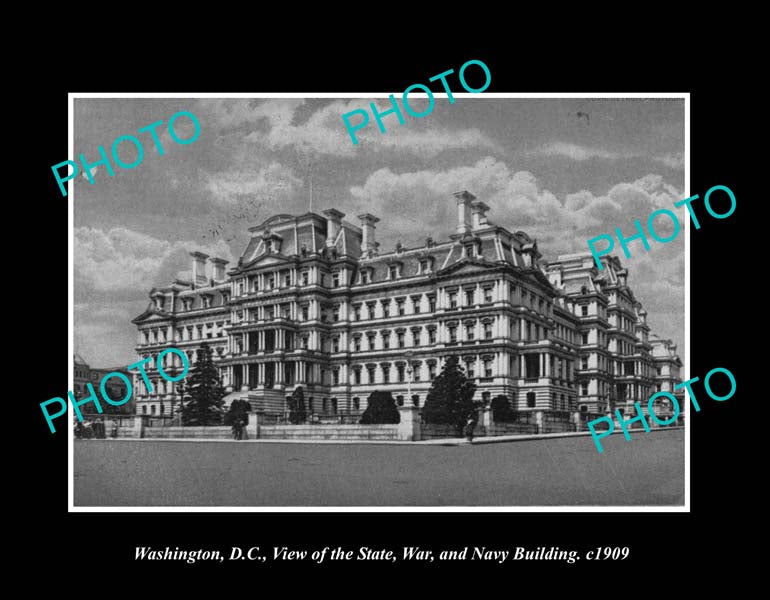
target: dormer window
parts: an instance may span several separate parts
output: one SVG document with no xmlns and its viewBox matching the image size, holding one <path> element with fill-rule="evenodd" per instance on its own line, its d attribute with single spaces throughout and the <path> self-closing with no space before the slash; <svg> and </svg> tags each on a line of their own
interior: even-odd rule
<svg viewBox="0 0 770 600">
<path fill-rule="evenodd" d="M 396 265 L 392 265 L 390 266 L 389 267 L 389 279 L 394 280 L 398 278 L 398 266 Z"/>
<path fill-rule="evenodd" d="M 367 270 L 362 270 L 360 273 L 360 278 L 361 284 L 368 284 L 370 281 L 369 275 L 369 271 Z"/>
<path fill-rule="evenodd" d="M 203 308 L 210 308 L 211 302 L 211 297 L 209 296 L 202 296 L 202 300 Z"/>
<path fill-rule="evenodd" d="M 466 257 L 470 258 L 476 256 L 475 248 L 475 244 L 466 244 L 465 247 L 465 251 Z"/>
<path fill-rule="evenodd" d="M 339 287 L 340 283 L 340 273 L 335 271 L 332 275 L 332 287 L 335 288 Z"/>
<path fill-rule="evenodd" d="M 272 250 L 272 240 L 265 240 L 264 244 L 265 246 L 265 253 L 270 254 Z"/>
<path fill-rule="evenodd" d="M 420 273 L 429 273 L 431 270 L 431 265 L 432 261 L 429 259 L 421 259 L 419 265 L 420 263 Z"/>
<path fill-rule="evenodd" d="M 275 289 L 275 275 L 271 273 L 268 277 L 268 288 L 272 290 L 273 289 Z"/>
<path fill-rule="evenodd" d="M 309 282 L 309 275 L 308 271 L 302 271 L 301 276 L 302 286 L 307 286 Z"/>
</svg>

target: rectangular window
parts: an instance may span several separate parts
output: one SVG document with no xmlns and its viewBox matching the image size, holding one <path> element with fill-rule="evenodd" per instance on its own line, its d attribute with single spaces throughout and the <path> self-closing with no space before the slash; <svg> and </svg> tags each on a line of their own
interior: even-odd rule
<svg viewBox="0 0 770 600">
<path fill-rule="evenodd" d="M 284 276 L 284 285 L 287 287 L 291 286 L 291 275 L 290 273 L 286 273 Z"/>
<path fill-rule="evenodd" d="M 418 295 L 417 297 L 412 297 L 412 302 L 413 310 L 414 314 L 419 314 L 421 309 L 421 299 Z"/>
<path fill-rule="evenodd" d="M 369 283 L 369 272 L 365 270 L 362 270 L 360 274 L 362 284 L 366 284 Z"/>
<path fill-rule="evenodd" d="M 457 328 L 455 327 L 450 327 L 448 328 L 449 334 L 449 340 L 452 344 L 453 343 L 457 341 Z"/>
<path fill-rule="evenodd" d="M 536 396 L 535 392 L 528 392 L 526 396 L 527 403 L 527 407 L 530 408 L 534 408 L 536 404 Z"/>
<path fill-rule="evenodd" d="M 488 287 L 483 289 L 484 297 L 484 301 L 487 305 L 493 302 L 492 290 L 493 289 Z"/>
<path fill-rule="evenodd" d="M 582 357 L 581 360 L 581 369 L 586 370 L 588 369 L 588 358 L 586 357 Z"/>
<path fill-rule="evenodd" d="M 392 280 L 396 279 L 398 275 L 398 269 L 396 265 L 391 265 L 389 268 L 389 278 Z"/>
<path fill-rule="evenodd" d="M 492 323 L 486 322 L 488 323 L 484 323 L 484 335 L 485 339 L 489 340 L 493 338 L 493 334 Z"/>
<path fill-rule="evenodd" d="M 275 288 L 275 277 L 274 275 L 270 275 L 268 278 L 268 288 L 272 290 L 273 289 Z"/>
<path fill-rule="evenodd" d="M 332 339 L 332 352 L 336 353 L 339 352 L 339 339 L 340 338 L 336 337 Z"/>
<path fill-rule="evenodd" d="M 356 352 L 360 352 L 361 350 L 361 338 L 359 337 L 355 337 L 354 340 L 354 351 Z"/>
<path fill-rule="evenodd" d="M 382 307 L 383 317 L 386 318 L 390 316 L 390 305 L 389 301 L 383 301 L 382 303 Z"/>
<path fill-rule="evenodd" d="M 333 371 L 332 369 L 332 384 L 334 385 L 338 385 L 339 383 L 339 371 L 338 369 L 334 369 Z"/>
<path fill-rule="evenodd" d="M 467 378 L 471 379 L 476 377 L 475 376 L 475 363 L 473 362 L 466 362 L 466 368 Z"/>
<path fill-rule="evenodd" d="M 370 350 L 374 350 L 375 348 L 375 335 L 369 335 L 367 336 L 368 344 L 368 349 Z"/>
<path fill-rule="evenodd" d="M 405 368 L 402 364 L 397 367 L 397 374 L 398 382 L 402 384 L 405 380 Z"/>
<path fill-rule="evenodd" d="M 430 363 L 428 367 L 429 375 L 429 380 L 432 381 L 435 379 L 436 375 L 436 366 L 434 363 Z"/>
<path fill-rule="evenodd" d="M 475 303 L 474 298 L 475 294 L 473 290 L 469 290 L 465 292 L 466 303 L 466 306 L 473 306 Z"/>
<path fill-rule="evenodd" d="M 484 376 L 488 378 L 492 377 L 492 361 L 490 360 L 484 360 Z"/>
<path fill-rule="evenodd" d="M 383 376 L 383 382 L 385 383 L 389 383 L 390 377 L 390 366 L 385 364 L 382 368 Z"/>
<path fill-rule="evenodd" d="M 332 287 L 336 288 L 339 287 L 340 280 L 340 276 L 338 272 L 336 272 L 332 274 Z"/>
<path fill-rule="evenodd" d="M 369 384 L 375 383 L 375 367 L 367 367 L 368 381 Z"/>
<path fill-rule="evenodd" d="M 301 281 L 303 286 L 307 286 L 309 282 L 309 274 L 306 270 L 301 273 Z"/>
<path fill-rule="evenodd" d="M 303 305 L 301 309 L 302 318 L 303 322 L 309 320 L 309 306 L 305 305 Z"/>
<path fill-rule="evenodd" d="M 399 316 L 401 316 L 405 315 L 405 302 L 403 299 L 399 299 L 398 301 L 397 299 L 397 311 Z"/>
<path fill-rule="evenodd" d="M 466 328 L 466 340 L 471 341 L 474 339 L 474 334 L 475 326 L 473 325 L 467 325 Z"/>
<path fill-rule="evenodd" d="M 449 304 L 450 308 L 456 308 L 457 306 L 457 293 L 452 291 L 449 295 Z"/>
<path fill-rule="evenodd" d="M 397 339 L 398 347 L 400 348 L 404 348 L 405 346 L 405 335 L 402 331 L 397 334 Z"/>
<path fill-rule="evenodd" d="M 386 333 L 382 335 L 383 343 L 383 349 L 389 349 L 390 347 L 390 333 Z"/>
<path fill-rule="evenodd" d="M 303 336 L 302 339 L 302 347 L 305 351 L 306 350 L 309 348 L 309 337 L 307 336 Z"/>
<path fill-rule="evenodd" d="M 588 338 L 588 333 L 582 333 L 582 343 L 583 345 L 587 345 L 589 343 Z"/>
<path fill-rule="evenodd" d="M 357 384 L 361 384 L 361 369 L 354 369 L 354 384 L 359 385 Z"/>
<path fill-rule="evenodd" d="M 581 305 L 581 315 L 584 316 L 588 316 L 588 306 L 586 305 Z"/>
<path fill-rule="evenodd" d="M 336 304 L 333 308 L 332 317 L 334 322 L 338 322 L 340 317 L 340 306 Z"/>
<path fill-rule="evenodd" d="M 436 343 L 437 335 L 436 330 L 435 328 L 431 328 L 430 330 L 429 328 L 429 344 L 434 344 Z"/>
<path fill-rule="evenodd" d="M 354 321 L 359 321 L 361 318 L 361 305 L 355 305 L 354 308 Z"/>
<path fill-rule="evenodd" d="M 586 383 L 582 383 L 581 386 L 581 395 L 585 396 L 588 395 L 588 384 Z"/>
<path fill-rule="evenodd" d="M 431 295 L 428 298 L 429 305 L 428 310 L 430 312 L 435 312 L 436 306 L 436 301 L 435 296 Z"/>
</svg>

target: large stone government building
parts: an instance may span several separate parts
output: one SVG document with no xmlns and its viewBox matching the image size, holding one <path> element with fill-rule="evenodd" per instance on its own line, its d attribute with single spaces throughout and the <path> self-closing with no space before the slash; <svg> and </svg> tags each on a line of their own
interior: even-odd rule
<svg viewBox="0 0 770 600">
<path fill-rule="evenodd" d="M 681 364 L 674 345 L 651 334 L 646 312 L 627 284 L 628 273 L 616 257 L 603 257 L 604 270 L 598 271 L 589 253 L 561 256 L 553 263 L 543 262 L 535 240 L 522 231 L 511 232 L 486 220 L 489 207 L 466 191 L 455 193 L 458 215 L 457 229 L 445 242 L 427 238 L 423 246 L 380 252 L 375 236 L 376 216 L 362 213 L 359 227 L 344 220 L 345 215 L 334 209 L 294 216 L 280 214 L 249 230 L 252 237 L 234 269 L 226 270 L 227 261 L 192 252 L 192 277 L 151 291 L 148 309 L 132 321 L 139 327 L 138 355 L 154 356 L 170 345 L 184 350 L 194 365 L 201 342 L 209 343 L 229 394 L 226 402 L 243 397 L 264 414 L 284 415 L 287 397 L 300 385 L 313 418 L 355 417 L 363 412 L 370 392 L 387 389 L 400 401 L 423 405 L 428 389 L 446 357 L 454 354 L 477 385 L 477 400 L 488 400 L 502 393 L 510 398 L 514 409 L 588 418 L 618 408 L 630 415 L 637 400 L 643 407 L 654 391 L 673 391 Z M 149 394 L 139 374 L 135 375 L 137 414 L 164 416 L 179 412 L 180 397 L 173 384 L 148 371 L 155 390 Z M 662 419 L 672 409 L 664 398 L 656 410 Z M 182 367 L 176 361 L 167 365 L 169 374 Z M 179 361 L 172 353 L 164 359 Z"/>
</svg>

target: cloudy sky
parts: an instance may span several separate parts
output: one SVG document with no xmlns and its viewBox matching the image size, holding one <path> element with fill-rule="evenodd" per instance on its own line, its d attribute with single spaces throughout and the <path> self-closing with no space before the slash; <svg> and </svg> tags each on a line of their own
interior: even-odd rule
<svg viewBox="0 0 770 600">
<path fill-rule="evenodd" d="M 380 217 L 376 236 L 387 252 L 399 241 L 407 246 L 421 244 L 427 235 L 444 240 L 457 224 L 454 191 L 466 189 L 490 205 L 489 220 L 513 231 L 522 229 L 535 238 L 547 261 L 563 253 L 587 251 L 586 239 L 619 227 L 630 236 L 632 221 L 684 198 L 684 107 L 682 99 L 510 99 L 481 94 L 449 101 L 438 97 L 432 114 L 418 120 L 406 115 L 402 126 L 394 115 L 383 117 L 387 133 L 381 134 L 373 121 L 357 133 L 360 143 L 354 147 L 340 115 L 369 105 L 370 99 L 78 99 L 74 100 L 75 154 L 97 161 L 99 144 L 108 151 L 114 139 L 162 119 L 158 134 L 166 154 L 159 156 L 148 133 L 140 134 L 146 156 L 133 171 L 115 167 L 114 178 L 97 166 L 93 186 L 79 174 L 72 197 L 75 217 L 75 349 L 93 366 L 121 366 L 135 361 L 136 328 L 129 321 L 146 309 L 150 287 L 169 284 L 179 272 L 190 270 L 188 251 L 197 249 L 235 262 L 248 242 L 248 228 L 277 213 L 299 214 L 309 210 L 311 180 L 313 211 L 336 207 L 357 225 L 356 215 L 368 212 Z M 639 241 L 631 243 L 632 259 L 620 258 L 629 269 L 629 283 L 646 308 L 654 331 L 677 342 L 684 357 L 684 235 L 672 243 L 654 243 L 646 254 Z M 201 126 L 200 137 L 190 145 L 174 144 L 165 128 L 170 116 L 182 109 L 195 113 Z M 180 138 L 192 135 L 192 125 L 182 117 L 175 124 Z M 119 150 L 125 163 L 137 156 L 130 143 L 122 143 Z M 414 111 L 422 111 L 426 102 L 415 96 Z M 388 99 L 375 99 L 384 112 Z M 683 218 L 683 209 L 672 209 Z"/>
</svg>

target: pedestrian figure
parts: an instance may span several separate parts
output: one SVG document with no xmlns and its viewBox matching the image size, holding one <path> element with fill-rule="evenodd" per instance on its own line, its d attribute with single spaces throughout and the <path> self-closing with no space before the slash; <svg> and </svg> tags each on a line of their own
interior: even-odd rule
<svg viewBox="0 0 770 600">
<path fill-rule="evenodd" d="M 112 424 L 111 437 L 113 438 L 117 438 L 118 436 L 118 421 L 115 419 L 113 419 Z"/>
<path fill-rule="evenodd" d="M 468 418 L 465 427 L 465 432 L 468 442 L 472 444 L 473 438 L 473 433 L 475 425 L 473 418 Z"/>
</svg>

